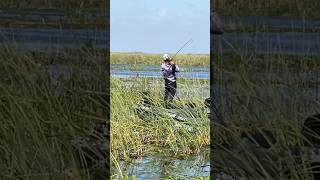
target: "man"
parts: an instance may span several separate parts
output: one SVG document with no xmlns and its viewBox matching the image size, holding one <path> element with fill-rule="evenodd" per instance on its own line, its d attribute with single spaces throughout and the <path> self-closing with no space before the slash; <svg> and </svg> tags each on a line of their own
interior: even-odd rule
<svg viewBox="0 0 320 180">
<path fill-rule="evenodd" d="M 166 101 L 171 100 L 174 98 L 176 91 L 177 86 L 176 81 L 176 77 L 175 72 L 179 72 L 179 68 L 172 60 L 168 54 L 164 54 L 163 57 L 164 62 L 162 63 L 161 68 L 162 73 L 164 77 L 165 83 L 165 93 L 164 100 Z"/>
</svg>

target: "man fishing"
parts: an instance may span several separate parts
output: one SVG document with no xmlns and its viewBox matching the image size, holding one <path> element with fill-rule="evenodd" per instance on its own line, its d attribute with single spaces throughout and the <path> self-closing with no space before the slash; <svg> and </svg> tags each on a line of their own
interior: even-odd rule
<svg viewBox="0 0 320 180">
<path fill-rule="evenodd" d="M 190 39 L 180 48 L 172 58 L 167 54 L 164 54 L 163 57 L 164 62 L 163 62 L 161 66 L 161 70 L 165 80 L 165 94 L 164 99 L 167 103 L 167 101 L 171 101 L 174 97 L 176 93 L 177 84 L 176 81 L 176 72 L 179 72 L 179 67 L 174 63 L 173 59 L 185 46 L 193 41 L 194 40 Z"/>
<path fill-rule="evenodd" d="M 164 54 L 163 57 L 164 62 L 162 63 L 161 68 L 162 73 L 164 77 L 165 83 L 165 92 L 164 99 L 167 103 L 167 101 L 171 101 L 174 97 L 176 93 L 177 84 L 176 81 L 176 72 L 179 72 L 179 68 L 172 60 L 168 54 Z"/>
</svg>

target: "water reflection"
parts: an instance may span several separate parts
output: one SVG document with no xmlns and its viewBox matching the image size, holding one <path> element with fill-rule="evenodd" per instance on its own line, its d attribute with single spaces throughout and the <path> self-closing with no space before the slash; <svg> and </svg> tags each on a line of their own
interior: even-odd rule
<svg viewBox="0 0 320 180">
<path fill-rule="evenodd" d="M 121 78 L 142 77 L 150 77 L 155 78 L 157 77 L 162 78 L 162 76 L 160 70 L 160 66 L 152 65 L 137 67 L 137 70 L 133 69 L 128 69 L 131 67 L 128 65 L 123 65 L 119 64 L 121 65 L 112 65 L 111 68 L 110 74 L 115 77 Z M 177 74 L 177 78 L 181 77 L 191 79 L 209 79 L 210 75 L 209 68 L 205 67 L 187 66 L 181 66 L 182 71 L 178 73 Z"/>
<path fill-rule="evenodd" d="M 210 176 L 210 162 L 209 158 L 208 153 L 204 153 L 199 155 L 187 157 L 186 159 L 177 159 L 168 157 L 161 155 L 156 155 L 144 157 L 134 160 L 131 164 L 127 164 L 123 162 L 121 164 L 121 170 L 123 175 L 131 176 L 135 176 L 138 180 L 151 179 L 159 179 L 167 177 L 173 177 L 181 179 L 191 179 L 195 177 L 204 176 Z M 115 179 L 119 179 L 119 176 L 115 175 Z M 117 174 L 117 172 L 111 172 L 114 174 Z"/>
</svg>

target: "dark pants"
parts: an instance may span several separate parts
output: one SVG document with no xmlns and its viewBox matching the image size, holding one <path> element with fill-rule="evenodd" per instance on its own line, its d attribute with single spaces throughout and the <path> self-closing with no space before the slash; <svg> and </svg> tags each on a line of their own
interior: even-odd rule
<svg viewBox="0 0 320 180">
<path fill-rule="evenodd" d="M 170 80 L 165 79 L 165 94 L 164 99 L 165 101 L 170 100 L 172 100 L 174 98 L 176 91 L 177 85 L 176 81 L 174 82 L 168 81 Z"/>
</svg>

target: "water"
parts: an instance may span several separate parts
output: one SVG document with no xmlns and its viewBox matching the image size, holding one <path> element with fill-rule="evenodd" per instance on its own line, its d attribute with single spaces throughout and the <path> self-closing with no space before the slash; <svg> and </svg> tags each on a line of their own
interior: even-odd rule
<svg viewBox="0 0 320 180">
<path fill-rule="evenodd" d="M 201 79 L 210 80 L 210 75 L 209 68 L 205 67 L 189 66 L 181 66 L 180 68 L 185 70 L 187 72 L 180 72 L 176 74 L 177 78 L 178 86 L 176 95 L 180 98 L 199 97 L 204 99 L 210 97 L 210 90 L 209 85 L 190 84 L 179 84 L 179 77 L 190 79 Z M 131 89 L 134 84 L 128 79 L 137 77 L 142 78 L 154 78 L 150 80 L 149 79 L 148 83 L 150 87 L 161 89 L 164 89 L 164 82 L 161 81 L 163 77 L 160 71 L 160 66 L 154 65 L 140 66 L 142 67 L 138 68 L 143 70 L 129 70 L 130 65 L 116 64 L 118 65 L 111 65 L 110 73 L 112 77 L 122 78 L 126 78 L 126 87 Z M 145 87 L 140 87 L 141 90 Z"/>
<path fill-rule="evenodd" d="M 0 43 L 4 43 L 15 46 L 17 50 L 25 52 L 26 51 L 33 51 L 40 52 L 38 51 L 50 52 L 54 52 L 58 50 L 71 49 L 78 49 L 82 47 L 88 47 L 92 46 L 96 49 L 106 49 L 108 42 L 108 37 L 107 32 L 103 31 L 84 29 L 61 29 L 39 28 L 0 28 Z"/>
<path fill-rule="evenodd" d="M 282 29 L 280 28 L 293 29 L 311 29 L 320 28 L 320 20 L 305 20 L 301 18 L 293 18 L 277 17 L 247 16 L 235 17 L 237 16 L 225 16 L 224 18 L 223 16 L 225 28 L 226 27 L 231 27 L 235 25 L 238 25 L 248 27 L 258 27 L 277 28 Z"/>
<path fill-rule="evenodd" d="M 300 32 L 306 29 L 318 30 L 320 27 L 320 20 L 315 21 L 292 18 L 268 17 L 264 17 L 248 16 L 244 17 L 226 16 L 228 17 L 223 17 L 226 29 L 231 29 L 236 30 L 245 27 L 257 28 L 255 27 L 275 28 L 281 32 L 228 32 L 228 30 L 222 35 L 211 35 L 211 42 L 214 49 L 219 49 L 220 52 L 226 52 L 246 54 L 278 54 L 301 55 L 320 55 L 320 36 L 318 32 L 313 33 L 311 32 Z M 297 32 L 291 32 L 293 29 L 301 31 Z"/>
<path fill-rule="evenodd" d="M 1 9 L 0 12 L 0 19 L 6 19 L 4 20 L 10 19 L 14 20 L 16 19 L 20 19 L 37 20 L 41 21 L 44 19 L 47 21 L 59 21 L 68 16 L 71 14 L 67 14 L 66 11 L 52 10 L 36 10 L 18 9 L 20 10 L 14 9 Z M 95 20 L 100 19 L 104 19 L 108 18 L 107 13 L 100 11 L 102 12 L 92 12 L 82 11 L 80 15 L 86 19 Z"/>
<path fill-rule="evenodd" d="M 220 46 L 222 52 L 229 52 L 236 53 L 241 52 L 241 54 L 279 54 L 302 55 L 320 55 L 320 37 L 319 33 L 311 33 L 289 32 L 274 32 L 270 33 L 260 32 L 254 33 L 226 33 L 221 36 L 212 36 L 211 40 L 214 48 L 218 48 Z"/>
<path fill-rule="evenodd" d="M 111 70 L 127 70 L 131 68 L 133 70 L 153 71 L 157 71 L 159 72 L 161 68 L 160 69 L 160 65 L 147 65 L 137 64 L 133 65 L 123 64 L 111 64 Z M 178 66 L 181 68 L 185 71 L 190 71 L 207 72 L 211 70 L 207 67 L 199 66 Z"/>
<path fill-rule="evenodd" d="M 192 179 L 198 176 L 210 176 L 210 161 L 208 156 L 204 154 L 196 155 L 188 157 L 185 159 L 176 159 L 168 157 L 161 155 L 156 155 L 144 157 L 135 160 L 130 164 L 126 164 L 123 162 L 120 163 L 120 167 L 123 175 L 132 176 L 136 176 L 137 179 L 140 180 L 159 179 L 167 177 L 175 177 L 181 179 Z M 118 176 L 116 175 L 114 179 L 118 179 Z M 116 172 L 111 173 L 116 174 Z"/>
<path fill-rule="evenodd" d="M 119 71 L 111 70 L 111 75 L 115 77 L 121 78 L 140 77 L 149 77 L 156 78 L 154 77 L 162 78 L 161 72 L 147 71 L 135 71 L 125 70 Z M 191 79 L 209 79 L 210 77 L 210 73 L 208 72 L 180 72 L 178 73 L 177 74 L 177 78 L 181 77 Z"/>
<path fill-rule="evenodd" d="M 144 66 L 143 65 L 142 70 L 130 70 L 130 65 L 111 65 L 111 71 L 110 69 L 111 76 L 119 78 L 123 78 L 142 77 L 161 78 L 163 77 L 160 70 L 160 64 L 159 66 L 155 65 L 150 65 Z M 191 79 L 209 79 L 210 75 L 209 68 L 204 67 L 188 66 L 179 66 L 181 70 L 181 72 L 176 73 L 178 79 L 180 77 Z"/>
<path fill-rule="evenodd" d="M 0 9 L 0 19 L 4 21 L 19 22 L 22 26 L 18 28 L 0 27 L 0 43 L 7 44 L 13 47 L 19 51 L 26 52 L 30 51 L 35 52 L 49 53 L 70 50 L 77 50 L 83 47 L 91 47 L 97 50 L 107 50 L 109 42 L 109 32 L 106 30 L 90 28 L 84 27 L 82 29 L 70 27 L 68 28 L 59 28 L 60 23 L 64 24 L 64 20 L 70 21 L 65 18 L 76 17 L 81 17 L 87 20 L 94 20 L 95 22 L 102 23 L 107 19 L 108 19 L 107 14 L 101 11 L 81 11 L 81 13 L 77 11 L 48 10 L 47 10 L 25 9 Z M 35 23 L 39 25 L 42 21 L 44 26 L 46 22 L 51 23 L 58 27 L 54 28 L 41 28 L 37 27 L 33 28 L 22 27 L 24 22 L 29 23 Z"/>
<path fill-rule="evenodd" d="M 234 48 L 240 50 L 245 53 L 268 54 L 320 55 L 320 38 L 319 33 L 287 32 L 281 32 L 277 33 L 273 32 L 252 32 L 248 33 L 226 33 L 221 36 L 211 36 L 211 42 L 215 49 L 221 43 L 222 52 L 234 52 Z M 63 49 L 78 49 L 85 46 L 94 46 L 95 49 L 107 50 L 109 38 L 109 31 L 81 29 L 74 30 L 70 29 L 34 28 L 0 28 L 0 42 L 4 43 L 13 42 L 19 51 L 29 51 L 54 52 Z M 263 26 L 269 28 L 276 28 L 281 29 L 285 28 L 300 29 L 320 29 L 320 20 L 315 21 L 290 18 L 268 17 L 257 17 L 253 16 L 239 17 L 224 17 L 225 27 L 238 26 L 248 26 L 252 27 Z M 2 10 L 0 13 L 0 19 L 11 19 L 22 18 L 40 19 L 44 18 L 56 20 L 66 17 L 65 13 L 61 11 L 35 11 L 27 10 L 23 11 L 13 10 Z M 106 15 L 100 12 L 94 13 L 88 13 L 81 14 L 87 18 L 92 18 L 97 17 L 102 18 Z M 124 72 L 121 74 L 117 74 L 117 76 L 128 76 L 129 72 Z M 204 78 L 209 76 L 203 74 L 195 77 L 198 78 Z M 157 67 L 144 67 L 146 68 L 157 70 Z M 152 77 L 157 76 L 153 73 Z M 181 75 L 188 77 L 190 75 Z"/>
</svg>

